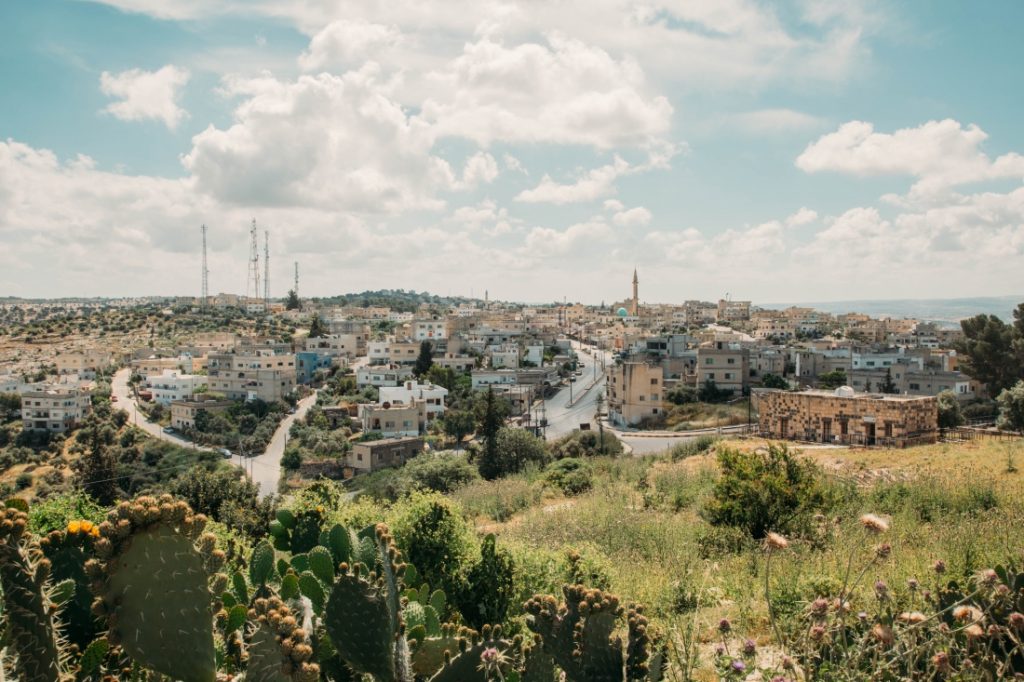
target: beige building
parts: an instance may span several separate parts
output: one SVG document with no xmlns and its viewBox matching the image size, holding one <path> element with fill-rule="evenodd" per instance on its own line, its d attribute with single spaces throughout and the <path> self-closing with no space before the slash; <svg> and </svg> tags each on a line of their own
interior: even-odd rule
<svg viewBox="0 0 1024 682">
<path fill-rule="evenodd" d="M 346 457 L 353 474 L 365 473 L 389 467 L 398 467 L 403 465 L 410 459 L 420 454 L 424 449 L 424 442 L 422 438 L 416 437 L 397 437 L 359 443 L 355 443 L 351 451 Z"/>
<path fill-rule="evenodd" d="M 255 350 L 250 352 L 211 353 L 208 360 L 208 389 L 234 400 L 262 400 L 268 402 L 279 401 L 294 391 L 296 383 L 296 367 L 294 354 L 275 354 L 270 351 Z"/>
<path fill-rule="evenodd" d="M 706 382 L 711 381 L 721 390 L 731 390 L 737 395 L 741 394 L 749 385 L 749 371 L 750 355 L 749 350 L 723 342 L 717 342 L 709 347 L 699 347 L 697 353 L 697 377 L 698 387 L 703 386 Z"/>
<path fill-rule="evenodd" d="M 792 392 L 770 390 L 756 391 L 761 435 L 769 438 L 871 446 L 878 445 L 901 447 L 917 444 L 935 442 L 938 431 L 938 409 L 935 397 L 919 397 L 858 393 L 847 385 L 833 391 L 815 390 Z"/>
<path fill-rule="evenodd" d="M 394 405 L 387 402 L 383 405 L 367 404 L 359 404 L 358 409 L 358 415 L 364 432 L 378 432 L 387 437 L 410 436 L 416 436 L 421 433 L 427 422 L 427 411 L 425 401 L 418 400 L 410 404 Z"/>
<path fill-rule="evenodd" d="M 114 363 L 113 353 L 105 350 L 91 349 L 62 353 L 53 358 L 58 374 L 65 375 L 73 374 L 83 378 L 95 378 L 97 371 L 111 367 Z"/>
<path fill-rule="evenodd" d="M 607 382 L 606 386 L 608 415 L 611 422 L 618 425 L 635 426 L 646 420 L 659 419 L 663 413 L 663 374 L 660 366 L 639 362 L 627 362 L 610 366 L 607 370 Z"/>
<path fill-rule="evenodd" d="M 234 404 L 232 400 L 221 400 L 211 399 L 205 400 L 197 399 L 195 400 L 180 400 L 172 402 L 170 406 L 171 412 L 171 426 L 177 429 L 182 430 L 195 427 L 195 419 L 197 414 L 204 411 L 213 414 L 222 413 Z"/>
<path fill-rule="evenodd" d="M 91 394 L 84 389 L 56 386 L 48 386 L 35 390 L 26 391 L 21 397 L 21 412 L 24 431 L 44 431 L 52 433 L 63 433 L 73 428 L 85 418 L 92 411 Z"/>
</svg>

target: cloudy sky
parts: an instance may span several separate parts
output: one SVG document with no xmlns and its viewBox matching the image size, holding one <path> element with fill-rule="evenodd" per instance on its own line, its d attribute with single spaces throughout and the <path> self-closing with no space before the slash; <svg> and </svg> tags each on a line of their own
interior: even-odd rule
<svg viewBox="0 0 1024 682">
<path fill-rule="evenodd" d="M 1023 2 L 924 0 L 918 2 L 699 0 L 255 0 L 43 0 L 0 5 L 0 296 L 199 294 L 201 223 L 209 226 L 210 289 L 241 293 L 245 289 L 249 222 L 270 230 L 272 295 L 284 296 L 298 261 L 303 295 L 397 288 L 528 301 L 563 299 L 595 303 L 625 298 L 634 265 L 640 270 L 641 298 L 654 303 L 725 296 L 760 302 L 1024 294 Z"/>
</svg>

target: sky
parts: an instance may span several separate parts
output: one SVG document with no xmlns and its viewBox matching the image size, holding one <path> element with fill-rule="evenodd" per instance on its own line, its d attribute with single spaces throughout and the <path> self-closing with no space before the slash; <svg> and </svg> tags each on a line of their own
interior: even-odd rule
<svg viewBox="0 0 1024 682">
<path fill-rule="evenodd" d="M 641 301 L 660 302 L 723 298 L 778 301 L 965 297 L 1024 293 L 1024 40 L 1024 2 L 821 0 L 686 0 L 44 0 L 0 3 L 0 297 L 200 295 L 202 224 L 207 225 L 210 292 L 246 293 L 250 223 L 269 235 L 271 296 L 284 297 L 298 262 L 303 297 L 386 288 L 536 302 L 563 300 L 608 304 L 630 296 L 633 268 L 639 271 Z"/>
</svg>

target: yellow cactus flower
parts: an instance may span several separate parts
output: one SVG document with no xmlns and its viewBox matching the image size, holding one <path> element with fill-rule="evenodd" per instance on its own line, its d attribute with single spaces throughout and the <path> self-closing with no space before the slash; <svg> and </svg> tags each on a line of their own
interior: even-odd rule
<svg viewBox="0 0 1024 682">
<path fill-rule="evenodd" d="M 67 530 L 68 534 L 78 534 L 81 530 L 81 521 L 72 521 L 68 523 Z"/>
<path fill-rule="evenodd" d="M 91 530 L 90 535 L 95 538 L 101 537 L 100 536 L 100 532 L 98 526 L 93 526 Z"/>
<path fill-rule="evenodd" d="M 94 525 L 88 520 L 82 520 L 81 523 L 81 531 L 84 533 L 90 533 Z"/>
</svg>

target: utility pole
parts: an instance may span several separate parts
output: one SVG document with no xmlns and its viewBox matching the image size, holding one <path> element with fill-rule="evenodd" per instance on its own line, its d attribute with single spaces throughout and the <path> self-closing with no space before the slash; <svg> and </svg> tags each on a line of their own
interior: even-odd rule
<svg viewBox="0 0 1024 682">
<path fill-rule="evenodd" d="M 269 280 L 269 231 L 265 231 L 264 254 L 264 308 L 268 313 L 270 309 Z"/>
<path fill-rule="evenodd" d="M 201 307 L 206 308 L 209 304 L 208 277 L 207 254 L 207 227 L 204 223 L 201 227 L 202 239 L 202 273 L 201 296 Z"/>
<path fill-rule="evenodd" d="M 253 218 L 250 230 L 250 250 L 245 297 L 250 300 L 246 302 L 258 301 L 261 297 L 259 259 L 257 228 L 255 218 Z"/>
<path fill-rule="evenodd" d="M 299 265 L 296 260 L 294 263 L 294 292 L 296 299 L 298 299 L 299 293 Z"/>
</svg>

